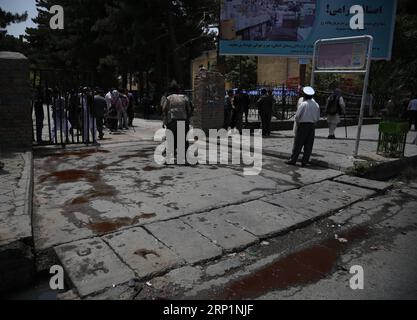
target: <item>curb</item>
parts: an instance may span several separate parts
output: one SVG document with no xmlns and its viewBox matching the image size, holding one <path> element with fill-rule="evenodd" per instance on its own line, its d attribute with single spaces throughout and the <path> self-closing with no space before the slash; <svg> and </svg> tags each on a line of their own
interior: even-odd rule
<svg viewBox="0 0 417 320">
<path fill-rule="evenodd" d="M 18 183 L 18 188 L 24 188 L 24 198 L 23 215 L 28 217 L 30 231 L 28 236 L 13 240 L 0 247 L 0 259 L 2 272 L 1 276 L 2 280 L 0 284 L 0 293 L 8 292 L 12 290 L 21 288 L 31 284 L 35 276 L 35 261 L 33 235 L 32 213 L 33 207 L 32 203 L 33 199 L 33 157 L 31 152 L 27 152 L 21 155 L 23 159 L 24 165 L 20 179 Z"/>
</svg>

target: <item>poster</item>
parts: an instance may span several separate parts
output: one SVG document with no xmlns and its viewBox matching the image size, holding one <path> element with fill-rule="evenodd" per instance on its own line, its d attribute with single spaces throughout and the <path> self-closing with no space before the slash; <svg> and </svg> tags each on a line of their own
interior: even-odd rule
<svg viewBox="0 0 417 320">
<path fill-rule="evenodd" d="M 309 57 L 313 55 L 314 43 L 320 39 L 370 35 L 374 37 L 373 58 L 390 60 L 391 56 L 396 10 L 396 0 L 299 0 L 295 1 L 279 0 L 222 0 L 220 26 L 220 54 L 225 55 L 259 55 Z M 351 30 L 350 23 L 355 14 L 350 14 L 350 8 L 355 5 L 361 5 L 364 11 L 364 30 Z"/>
</svg>

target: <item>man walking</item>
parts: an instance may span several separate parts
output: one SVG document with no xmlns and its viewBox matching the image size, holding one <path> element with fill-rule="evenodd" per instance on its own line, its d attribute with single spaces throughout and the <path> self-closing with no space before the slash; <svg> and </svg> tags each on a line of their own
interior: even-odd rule
<svg viewBox="0 0 417 320">
<path fill-rule="evenodd" d="M 270 136 L 271 132 L 270 127 L 271 122 L 274 99 L 272 95 L 272 91 L 268 92 L 267 91 L 266 89 L 262 89 L 261 92 L 261 98 L 257 101 L 257 105 L 261 119 L 262 125 L 262 135 L 265 137 Z"/>
<path fill-rule="evenodd" d="M 305 167 L 309 162 L 312 153 L 315 137 L 315 125 L 320 119 L 320 107 L 313 99 L 315 92 L 313 88 L 309 87 L 303 88 L 304 102 L 300 106 L 295 117 L 297 125 L 297 132 L 292 155 L 290 160 L 285 163 L 294 166 L 298 160 L 300 154 L 303 148 L 304 152 L 302 160 L 302 166 Z"/>
<path fill-rule="evenodd" d="M 231 125 L 231 121 L 233 106 L 233 98 L 234 94 L 233 90 L 228 90 L 226 97 L 225 95 L 224 110 L 224 129 L 227 130 L 228 130 L 230 125 Z"/>
<path fill-rule="evenodd" d="M 345 109 L 346 105 L 343 98 L 341 94 L 341 90 L 337 88 L 329 98 L 328 97 L 326 108 L 326 112 L 329 129 L 329 134 L 328 139 L 336 139 L 335 133 L 337 126 L 340 122 L 340 115 L 345 113 Z"/>
<path fill-rule="evenodd" d="M 411 101 L 409 102 L 408 109 L 408 114 L 410 126 L 410 131 L 412 126 L 414 123 L 414 130 L 417 131 L 417 95 L 415 94 L 414 94 Z"/>
<path fill-rule="evenodd" d="M 173 151 L 173 155 L 177 161 L 178 164 L 186 164 L 186 150 L 188 150 L 188 144 L 186 138 L 188 131 L 189 131 L 190 121 L 193 111 L 193 106 L 188 97 L 180 93 L 180 88 L 175 84 L 169 89 L 169 94 L 163 103 L 162 110 L 165 123 L 166 129 L 171 131 L 174 137 L 174 145 L 169 145 L 169 140 L 167 140 L 167 151 Z M 179 143 L 185 147 L 185 150 L 180 150 Z M 178 141 L 179 137 L 184 141 Z M 184 130 L 184 132 L 180 131 Z"/>
</svg>

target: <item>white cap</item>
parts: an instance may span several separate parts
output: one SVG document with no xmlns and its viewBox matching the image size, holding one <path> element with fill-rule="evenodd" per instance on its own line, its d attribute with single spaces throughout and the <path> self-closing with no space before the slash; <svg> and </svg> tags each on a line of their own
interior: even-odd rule
<svg viewBox="0 0 417 320">
<path fill-rule="evenodd" d="M 311 87 L 304 87 L 303 89 L 303 93 L 309 96 L 314 96 L 315 94 L 315 90 Z"/>
</svg>

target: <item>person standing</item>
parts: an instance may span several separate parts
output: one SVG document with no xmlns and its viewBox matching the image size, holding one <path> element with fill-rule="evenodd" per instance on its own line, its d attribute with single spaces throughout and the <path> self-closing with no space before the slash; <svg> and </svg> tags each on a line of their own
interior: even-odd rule
<svg viewBox="0 0 417 320">
<path fill-rule="evenodd" d="M 245 102 L 245 100 L 242 94 L 242 90 L 238 89 L 237 93 L 234 98 L 233 100 L 232 121 L 231 126 L 232 130 L 237 129 L 240 135 L 241 134 L 242 134 L 243 125 L 242 120 L 243 122 L 243 113 Z"/>
<path fill-rule="evenodd" d="M 117 90 L 113 90 L 111 94 L 111 101 L 110 108 L 108 111 L 107 117 L 109 124 L 111 133 L 117 133 L 118 131 L 118 123 L 120 116 L 120 111 L 122 108 L 122 101 L 121 101 L 119 92 Z"/>
<path fill-rule="evenodd" d="M 248 122 L 249 113 L 250 103 L 250 99 L 249 95 L 241 90 L 241 94 L 243 113 L 245 117 L 245 123 L 247 126 Z"/>
<path fill-rule="evenodd" d="M 127 110 L 128 118 L 128 125 L 129 127 L 133 127 L 133 122 L 135 117 L 134 110 L 135 102 L 135 98 L 132 92 L 128 92 L 127 94 L 129 101 L 129 105 Z"/>
<path fill-rule="evenodd" d="M 63 139 L 66 138 L 66 142 L 68 139 L 68 124 L 66 112 L 66 101 L 62 94 L 60 93 L 58 89 L 55 89 L 53 96 L 54 96 L 52 108 L 52 115 L 54 123 L 54 127 L 53 131 L 54 135 L 54 143 L 58 143 L 59 139 L 57 138 L 61 137 L 61 143 L 64 143 Z M 60 133 L 57 132 L 60 131 Z"/>
<path fill-rule="evenodd" d="M 411 131 L 411 128 L 414 123 L 414 130 L 417 131 L 417 95 L 415 94 L 414 94 L 408 105 L 408 115 L 410 126 L 409 126 Z"/>
<path fill-rule="evenodd" d="M 174 83 L 169 90 L 169 94 L 163 102 L 162 111 L 164 116 L 166 129 L 171 131 L 174 137 L 174 146 L 167 145 L 167 151 L 173 151 L 175 159 L 179 162 L 183 162 L 185 165 L 186 159 L 186 150 L 188 150 L 188 144 L 186 138 L 188 131 L 189 131 L 190 121 L 193 111 L 193 106 L 188 97 L 180 92 L 180 87 Z M 179 143 L 178 138 L 179 134 L 185 139 L 184 143 L 185 147 L 184 154 L 180 154 L 178 148 Z M 179 126 L 184 123 L 185 132 L 178 132 Z"/>
<path fill-rule="evenodd" d="M 120 115 L 119 116 L 119 129 L 122 130 L 127 130 L 129 129 L 128 122 L 128 112 L 127 112 L 129 105 L 129 99 L 127 95 L 127 89 L 123 90 L 121 90 L 120 98 L 122 103 L 121 106 L 122 106 Z"/>
<path fill-rule="evenodd" d="M 85 87 L 80 94 L 80 104 L 82 108 L 83 122 L 82 120 L 83 126 L 83 142 L 87 144 L 90 142 L 90 137 L 89 135 L 91 131 L 92 137 L 92 143 L 97 143 L 96 138 L 96 123 L 91 111 L 93 102 L 93 98 L 92 93 L 89 88 Z"/>
<path fill-rule="evenodd" d="M 233 107 L 233 98 L 234 94 L 233 90 L 228 90 L 227 93 L 226 97 L 225 95 L 224 110 L 224 129 L 227 130 L 229 129 L 231 122 L 232 113 Z"/>
<path fill-rule="evenodd" d="M 336 89 L 333 93 L 327 100 L 326 109 L 327 120 L 329 128 L 329 134 L 328 139 L 336 139 L 335 132 L 337 127 L 340 122 L 340 115 L 344 114 L 346 105 L 343 98 L 341 94 L 341 89 Z"/>
<path fill-rule="evenodd" d="M 313 99 L 315 92 L 312 87 L 306 87 L 303 89 L 304 101 L 300 106 L 295 117 L 297 124 L 297 132 L 292 155 L 290 159 L 286 164 L 295 165 L 298 160 L 300 154 L 303 148 L 304 152 L 302 160 L 302 166 L 305 167 L 309 163 L 314 144 L 315 136 L 315 128 L 316 124 L 320 119 L 320 107 Z"/>
<path fill-rule="evenodd" d="M 42 89 L 40 86 L 37 88 L 37 92 L 34 105 L 34 109 L 36 122 L 36 140 L 38 144 L 42 144 L 43 143 L 42 138 L 42 134 L 44 123 L 44 101 L 43 96 Z"/>
<path fill-rule="evenodd" d="M 107 104 L 106 100 L 104 96 L 104 91 L 100 89 L 97 89 L 96 94 L 95 94 L 92 108 L 92 112 L 93 116 L 96 120 L 97 130 L 99 134 L 99 138 L 101 141 L 104 137 L 103 128 L 104 121 L 104 117 L 106 113 L 107 108 Z"/>
<path fill-rule="evenodd" d="M 272 112 L 274 101 L 273 94 L 272 96 L 272 91 L 268 92 L 266 89 L 262 89 L 261 92 L 261 98 L 257 101 L 257 105 L 261 119 L 262 127 L 262 135 L 265 137 L 270 136 L 271 132 L 270 125 L 271 124 Z"/>
<path fill-rule="evenodd" d="M 70 94 L 69 95 L 69 109 L 68 111 L 69 115 L 69 119 L 72 129 L 70 130 L 74 130 L 74 129 L 78 131 L 81 127 L 80 122 L 80 102 L 79 97 L 76 90 L 71 90 Z M 72 135 L 73 134 L 75 133 L 72 131 Z"/>
</svg>

